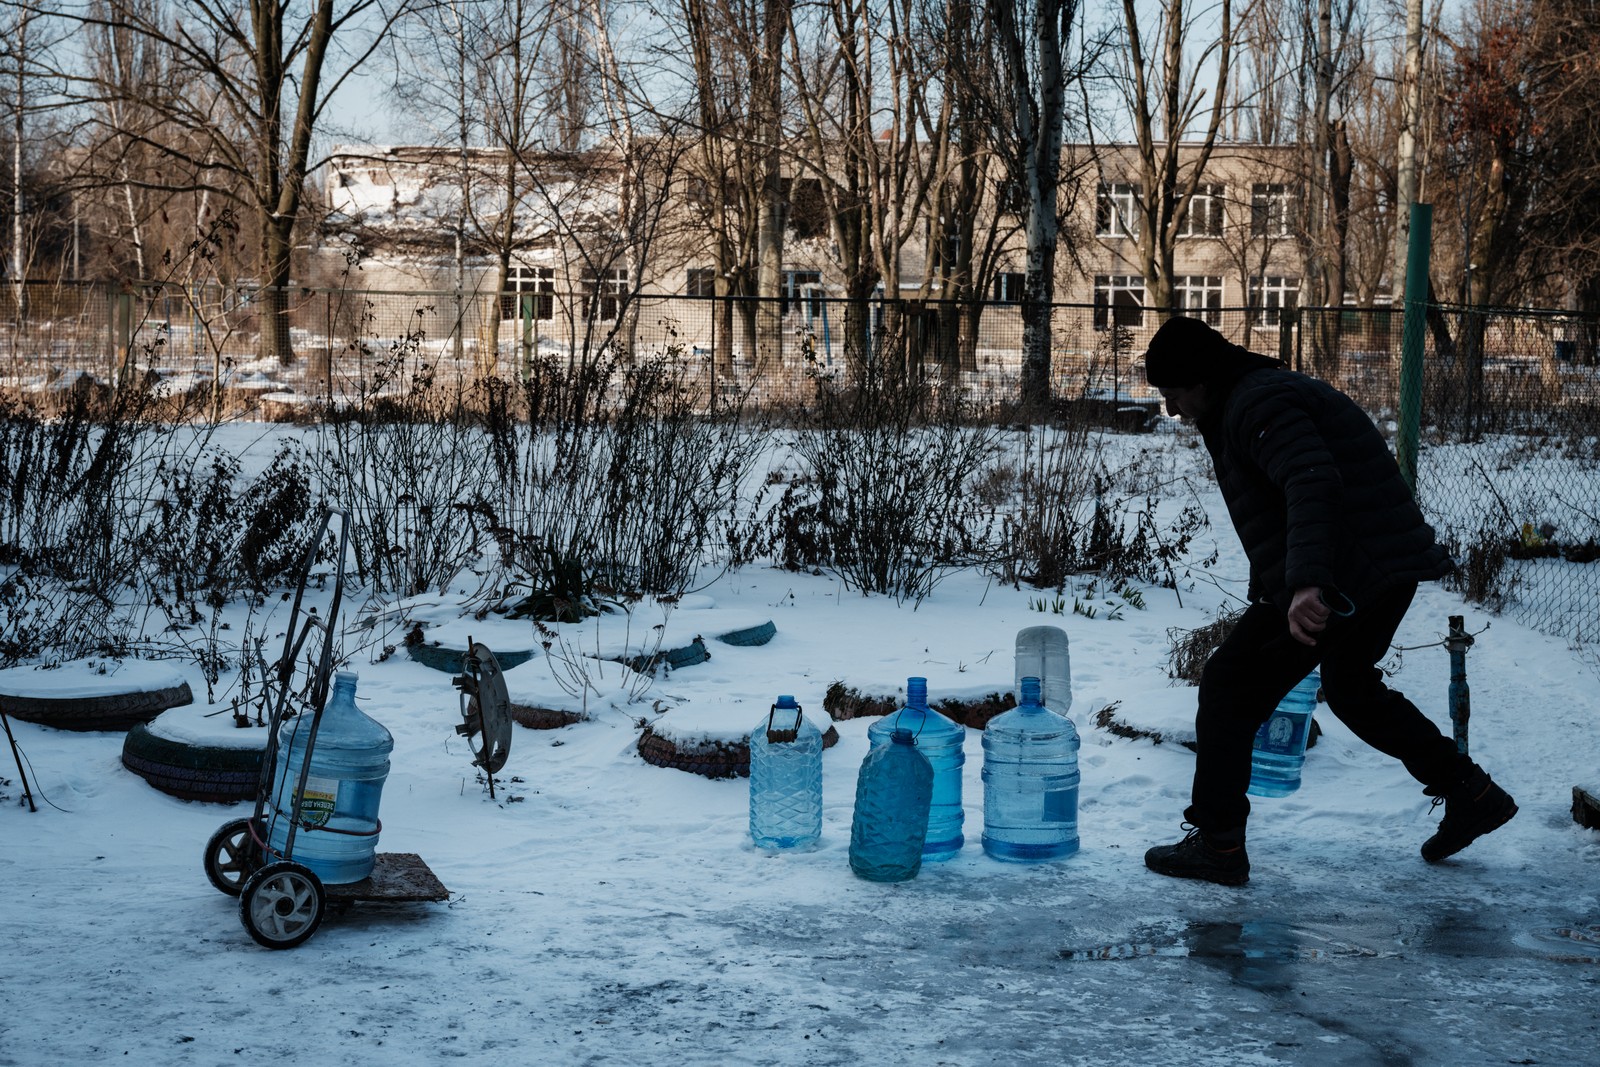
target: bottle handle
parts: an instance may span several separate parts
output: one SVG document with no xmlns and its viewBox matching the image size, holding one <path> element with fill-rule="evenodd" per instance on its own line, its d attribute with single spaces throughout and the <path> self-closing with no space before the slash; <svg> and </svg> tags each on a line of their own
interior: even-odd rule
<svg viewBox="0 0 1600 1067">
<path fill-rule="evenodd" d="M 778 706 L 774 702 L 769 711 L 769 718 L 766 731 L 766 738 L 769 743 L 791 743 L 797 740 L 800 726 L 803 718 L 803 710 L 797 703 L 794 708 L 796 715 L 792 728 L 786 729 L 780 729 L 775 726 L 774 719 Z"/>
</svg>

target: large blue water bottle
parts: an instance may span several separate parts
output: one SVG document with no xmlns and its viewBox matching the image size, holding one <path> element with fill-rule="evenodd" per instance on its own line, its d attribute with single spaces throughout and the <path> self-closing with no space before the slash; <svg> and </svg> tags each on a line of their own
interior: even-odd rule
<svg viewBox="0 0 1600 1067">
<path fill-rule="evenodd" d="M 1079 846 L 1077 811 L 1080 777 L 1078 767 L 1079 735 L 1072 721 L 1039 703 L 1041 680 L 1030 675 L 1020 680 L 1021 705 L 989 721 L 982 734 L 984 803 L 983 850 L 998 860 L 1030 862 L 1058 859 L 1076 852 Z"/>
<path fill-rule="evenodd" d="M 895 729 L 908 729 L 915 739 L 917 749 L 926 757 L 934 772 L 934 783 L 928 829 L 923 849 L 924 859 L 930 862 L 952 858 L 963 845 L 962 782 L 966 729 L 928 706 L 926 678 L 912 677 L 907 680 L 907 706 L 873 724 L 868 731 L 869 745 L 876 747 L 888 744 Z"/>
<path fill-rule="evenodd" d="M 749 735 L 750 769 L 750 834 L 757 847 L 772 850 L 812 847 L 820 840 L 822 817 L 822 766 L 823 738 L 821 731 L 807 719 L 792 695 L 782 695 Z"/>
<path fill-rule="evenodd" d="M 885 882 L 910 880 L 920 871 L 936 774 L 908 728 L 891 731 L 889 742 L 869 749 L 859 772 L 853 813 L 849 859 L 853 873 L 867 880 Z"/>
<path fill-rule="evenodd" d="M 1250 783 L 1247 792 L 1251 795 L 1266 797 L 1288 796 L 1299 788 L 1312 717 L 1315 710 L 1320 679 L 1317 671 L 1313 670 L 1286 695 L 1268 720 L 1259 728 L 1254 743 Z"/>
<path fill-rule="evenodd" d="M 379 805 L 394 742 L 388 730 L 355 707 L 356 673 L 339 672 L 314 733 L 311 712 L 300 714 L 281 727 L 269 844 L 273 856 L 285 859 L 296 791 L 310 747 L 309 773 L 300 796 L 299 821 L 289 858 L 306 866 L 326 884 L 347 884 L 367 878 L 374 865 L 379 828 Z"/>
</svg>

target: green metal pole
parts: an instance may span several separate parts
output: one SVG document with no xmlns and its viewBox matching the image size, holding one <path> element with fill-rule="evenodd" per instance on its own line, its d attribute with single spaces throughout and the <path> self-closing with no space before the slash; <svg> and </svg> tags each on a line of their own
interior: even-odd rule
<svg viewBox="0 0 1600 1067">
<path fill-rule="evenodd" d="M 520 380 L 525 381 L 530 379 L 534 348 L 534 303 L 532 294 L 523 294 L 519 300 L 521 315 L 523 357 L 520 370 Z"/>
<path fill-rule="evenodd" d="M 1410 223 L 1404 301 L 1402 355 L 1400 373 L 1399 422 L 1397 444 L 1397 457 L 1402 474 L 1414 495 L 1416 491 L 1417 455 L 1420 432 L 1420 413 L 1422 386 L 1422 371 L 1431 244 L 1432 205 L 1413 202 L 1410 206 Z"/>
</svg>

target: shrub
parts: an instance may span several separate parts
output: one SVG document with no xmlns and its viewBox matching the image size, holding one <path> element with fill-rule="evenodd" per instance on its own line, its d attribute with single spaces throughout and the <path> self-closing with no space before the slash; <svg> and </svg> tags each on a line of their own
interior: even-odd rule
<svg viewBox="0 0 1600 1067">
<path fill-rule="evenodd" d="M 488 440 L 461 390 L 437 386 L 434 368 L 422 354 L 423 330 L 416 326 L 373 363 L 373 375 L 361 382 L 357 405 L 324 423 L 318 460 L 323 488 L 333 507 L 347 509 L 351 518 L 351 540 L 358 577 L 375 592 L 409 597 L 432 590 L 445 591 L 453 579 L 478 558 L 484 541 L 478 517 L 483 511 L 493 471 Z"/>
<path fill-rule="evenodd" d="M 735 508 L 738 487 L 753 464 L 762 438 L 741 425 L 737 403 L 701 414 L 686 383 L 691 367 L 677 348 L 638 362 L 624 359 L 618 349 L 609 346 L 588 359 L 569 362 L 546 355 L 529 364 L 525 378 L 514 384 L 492 383 L 485 388 L 489 447 L 505 491 L 485 503 L 483 514 L 500 547 L 504 590 L 522 592 L 517 605 L 545 611 L 588 613 L 597 597 L 647 594 L 672 597 L 694 587 L 701 567 L 714 555 L 725 519 Z"/>
<path fill-rule="evenodd" d="M 994 513 L 980 503 L 972 487 L 982 480 L 994 454 L 998 430 L 968 424 L 956 390 L 938 392 L 928 383 L 866 376 L 846 387 L 819 381 L 816 403 L 795 438 L 794 450 L 803 468 L 772 511 L 773 542 L 782 565 L 793 568 L 823 567 L 832 571 L 851 589 L 920 602 L 947 571 L 988 556 Z"/>
</svg>

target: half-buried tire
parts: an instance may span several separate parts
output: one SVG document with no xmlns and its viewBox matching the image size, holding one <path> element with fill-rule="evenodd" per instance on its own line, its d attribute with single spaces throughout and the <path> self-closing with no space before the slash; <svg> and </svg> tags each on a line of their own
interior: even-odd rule
<svg viewBox="0 0 1600 1067">
<path fill-rule="evenodd" d="M 166 664 L 129 660 L 106 672 L 78 662 L 47 671 L 16 667 L 0 672 L 0 707 L 14 719 L 72 731 L 121 731 L 152 720 L 168 709 L 193 703 L 191 688 L 181 675 Z"/>
<path fill-rule="evenodd" d="M 122 761 L 125 767 L 160 791 L 182 799 L 218 803 L 232 803 L 256 797 L 264 751 L 260 748 L 238 748 L 177 741 L 163 736 L 141 723 L 130 729 L 124 742 Z"/>
</svg>

